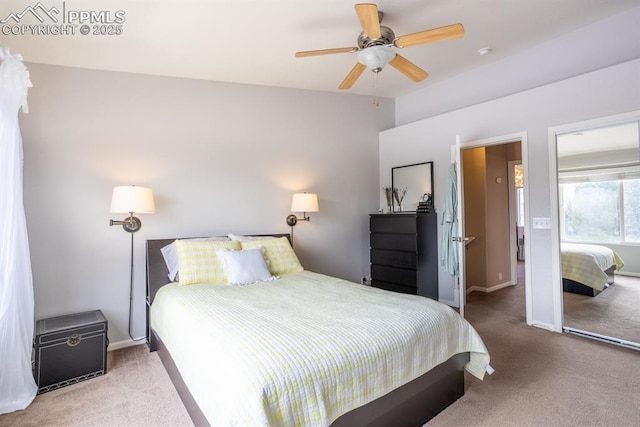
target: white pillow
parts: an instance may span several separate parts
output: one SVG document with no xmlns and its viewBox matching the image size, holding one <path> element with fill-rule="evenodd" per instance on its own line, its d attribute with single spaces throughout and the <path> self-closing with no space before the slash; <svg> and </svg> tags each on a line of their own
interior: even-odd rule
<svg viewBox="0 0 640 427">
<path fill-rule="evenodd" d="M 229 239 L 238 241 L 242 242 L 253 241 L 265 240 L 274 239 L 277 237 L 271 236 L 260 236 L 238 235 L 230 233 L 229 233 L 228 236 Z"/>
<path fill-rule="evenodd" d="M 175 241 L 161 248 L 161 252 L 165 261 L 168 270 L 168 274 L 169 280 L 174 281 L 178 281 L 177 277 L 179 268 L 178 255 L 175 243 Z M 226 237 L 215 236 L 211 237 L 201 238 L 182 239 L 180 240 L 197 241 L 225 241 L 230 240 Z"/>
<path fill-rule="evenodd" d="M 253 248 L 255 249 L 240 250 L 236 251 L 224 249 L 219 249 L 216 251 L 218 258 L 221 262 L 230 285 L 240 285 L 276 279 L 270 273 L 265 260 L 262 254 L 262 248 Z"/>
</svg>

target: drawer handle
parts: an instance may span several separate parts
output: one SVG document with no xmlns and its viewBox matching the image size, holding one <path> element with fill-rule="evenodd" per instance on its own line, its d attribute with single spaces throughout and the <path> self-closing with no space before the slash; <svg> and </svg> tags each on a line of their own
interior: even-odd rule
<svg viewBox="0 0 640 427">
<path fill-rule="evenodd" d="M 69 337 L 66 343 L 67 343 L 68 346 L 73 347 L 78 345 L 81 341 L 81 336 L 77 334 L 74 334 Z"/>
</svg>

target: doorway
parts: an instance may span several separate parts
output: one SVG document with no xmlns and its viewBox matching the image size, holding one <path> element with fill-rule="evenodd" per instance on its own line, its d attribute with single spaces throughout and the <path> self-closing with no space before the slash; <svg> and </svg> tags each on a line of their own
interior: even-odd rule
<svg viewBox="0 0 640 427">
<path fill-rule="evenodd" d="M 468 240 L 464 244 L 464 256 L 460 256 L 460 268 L 465 270 L 460 284 L 463 304 L 467 294 L 481 294 L 487 297 L 499 290 L 517 285 L 519 276 L 527 324 L 531 318 L 530 297 L 530 272 L 526 260 L 528 242 L 525 237 L 527 233 L 528 204 L 527 179 L 527 136 L 525 132 L 488 139 L 468 142 L 460 144 L 460 175 L 461 203 L 463 207 L 461 217 L 461 231 Z M 515 164 L 520 165 L 522 183 L 520 193 L 520 218 L 518 218 L 518 204 L 514 173 L 510 168 Z M 518 275 L 518 258 L 520 262 L 522 274 Z"/>
</svg>

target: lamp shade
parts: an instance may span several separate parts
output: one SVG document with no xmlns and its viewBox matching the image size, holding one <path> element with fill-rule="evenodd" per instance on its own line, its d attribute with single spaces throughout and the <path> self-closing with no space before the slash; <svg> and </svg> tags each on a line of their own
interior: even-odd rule
<svg viewBox="0 0 640 427">
<path fill-rule="evenodd" d="M 314 193 L 295 193 L 292 199 L 291 212 L 317 212 L 319 211 L 317 195 Z"/>
<path fill-rule="evenodd" d="M 155 213 L 155 208 L 152 189 L 144 187 L 132 186 L 116 186 L 114 188 L 111 203 L 110 212 L 115 213 Z"/>
</svg>

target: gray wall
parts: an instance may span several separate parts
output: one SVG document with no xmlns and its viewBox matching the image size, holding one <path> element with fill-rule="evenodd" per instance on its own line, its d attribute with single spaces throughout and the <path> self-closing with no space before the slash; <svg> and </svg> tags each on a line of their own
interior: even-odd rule
<svg viewBox="0 0 640 427">
<path fill-rule="evenodd" d="M 380 186 L 388 185 L 387 172 L 393 166 L 430 160 L 434 161 L 435 206 L 441 214 L 448 167 L 451 162 L 451 145 L 455 144 L 455 134 L 461 135 L 462 142 L 486 139 L 521 132 L 527 132 L 528 144 L 527 149 L 523 144 L 523 159 L 528 162 L 529 202 L 529 221 L 534 217 L 550 217 L 549 127 L 632 111 L 640 109 L 640 59 L 639 59 L 502 98 L 400 126 L 381 133 L 380 146 Z M 533 229 L 529 237 L 532 252 L 526 255 L 532 270 L 532 323 L 551 328 L 557 324 L 553 308 L 553 293 L 550 269 L 552 264 L 551 251 L 552 239 L 558 239 L 547 229 Z M 454 297 L 451 279 L 442 268 L 440 274 L 440 299 L 446 301 L 453 301 Z"/>
<path fill-rule="evenodd" d="M 30 114 L 20 116 L 24 143 L 24 194 L 31 251 L 37 318 L 99 308 L 108 316 L 111 343 L 127 340 L 130 236 L 119 227 L 108 227 L 109 219 L 122 219 L 122 215 L 108 213 L 113 186 L 135 184 L 154 188 L 157 213 L 140 216 L 143 226 L 135 236 L 134 338 L 144 335 L 145 239 L 243 233 L 289 232 L 285 221 L 294 191 L 317 192 L 321 211 L 311 214 L 311 223 L 300 222 L 295 229 L 295 247 L 305 268 L 356 281 L 368 272 L 368 214 L 377 211 L 380 191 L 378 172 L 378 132 L 393 125 L 394 101 L 382 98 L 379 108 L 372 107 L 369 97 L 85 70 L 27 63 L 34 86 L 29 93 Z"/>
<path fill-rule="evenodd" d="M 545 85 L 550 83 L 607 67 L 640 57 L 640 24 L 640 6 L 579 29 L 525 51 L 433 85 L 398 98 L 396 102 L 396 126 L 402 125 L 429 117 Z"/>
<path fill-rule="evenodd" d="M 640 26 L 636 25 L 640 17 L 640 6 L 582 28 L 502 60 L 396 99 L 396 129 L 381 133 L 380 169 L 381 185 L 386 185 L 386 172 L 390 167 L 417 161 L 435 160 L 436 207 L 441 209 L 447 167 L 451 161 L 451 147 L 455 142 L 455 135 L 459 133 L 463 142 L 473 141 L 526 131 L 528 139 L 528 152 L 523 154 L 529 162 L 529 217 L 551 217 L 549 177 L 549 151 L 548 128 L 554 126 L 640 109 Z M 528 240 L 532 245 L 526 259 L 532 268 L 532 323 L 554 330 L 563 322 L 555 316 L 551 272 L 551 241 L 558 238 L 546 230 L 533 230 Z M 451 278 L 441 269 L 440 276 L 440 294 L 443 301 L 450 303 L 455 300 Z M 636 247 L 624 247 L 625 256 L 640 259 Z"/>
</svg>

